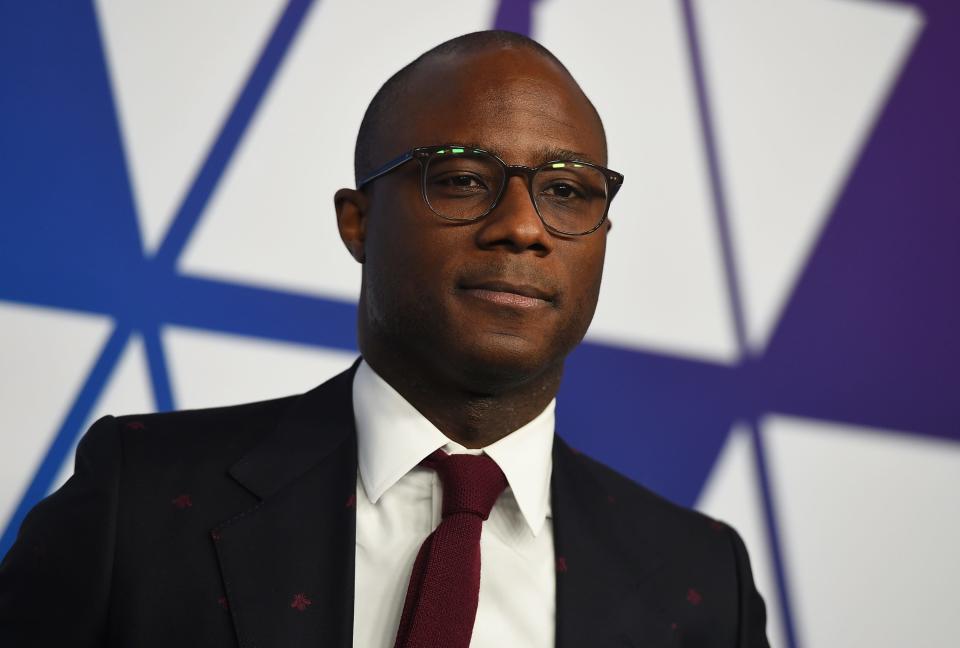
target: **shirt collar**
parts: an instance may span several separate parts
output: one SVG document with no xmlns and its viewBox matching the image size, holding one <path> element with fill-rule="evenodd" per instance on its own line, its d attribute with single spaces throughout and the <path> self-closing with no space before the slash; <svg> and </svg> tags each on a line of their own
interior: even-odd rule
<svg viewBox="0 0 960 648">
<path fill-rule="evenodd" d="M 358 465 L 362 483 L 369 500 L 375 504 L 380 497 L 424 458 L 440 447 L 449 453 L 472 452 L 448 438 L 372 369 L 365 361 L 361 361 L 355 374 L 352 390 L 358 443 Z M 550 511 L 550 481 L 552 469 L 552 450 L 556 400 L 552 400 L 540 414 L 525 425 L 482 450 L 496 462 L 506 477 L 521 512 L 534 535 L 539 534 Z"/>
</svg>

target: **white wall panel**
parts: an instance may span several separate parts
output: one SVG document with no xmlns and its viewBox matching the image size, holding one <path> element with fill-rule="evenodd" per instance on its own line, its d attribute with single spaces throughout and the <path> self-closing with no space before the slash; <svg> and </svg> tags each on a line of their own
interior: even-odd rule
<svg viewBox="0 0 960 648">
<path fill-rule="evenodd" d="M 285 3 L 280 0 L 165 0 L 161 2 L 127 2 L 123 0 L 96 0 L 96 9 L 120 122 L 144 248 L 150 252 L 158 246 L 227 115 L 250 72 Z"/>
<path fill-rule="evenodd" d="M 960 578 L 960 500 L 956 494 L 960 469 L 960 446 L 955 442 L 919 439 L 915 436 L 803 419 L 774 416 L 764 421 L 763 430 L 775 496 L 795 623 L 802 646 L 842 646 L 846 648 L 944 648 L 960 634 L 956 588 Z"/>
<path fill-rule="evenodd" d="M 111 330 L 111 321 L 107 318 L 0 302 L 0 387 L 0 410 L 3 446 L 0 452 L 0 522 L 5 526 L 47 452 L 87 376 L 99 356 Z"/>
<path fill-rule="evenodd" d="M 350 366 L 357 357 L 357 353 L 273 341 L 243 336 L 221 334 L 176 327 L 166 327 L 162 336 L 168 358 L 169 370 L 175 401 L 179 408 L 186 409 L 229 405 L 302 393 L 316 386 Z"/>
<path fill-rule="evenodd" d="M 767 611 L 767 634 L 772 648 L 780 648 L 786 646 L 776 575 L 764 511 L 762 488 L 757 467 L 753 440 L 750 429 L 745 424 L 737 424 L 731 431 L 721 453 L 718 457 L 700 495 L 696 508 L 701 511 L 734 527 L 740 535 L 749 553 L 755 583 L 765 602 Z"/>
<path fill-rule="evenodd" d="M 149 372 L 142 338 L 138 335 L 132 335 L 98 399 L 96 401 L 84 425 L 81 433 L 66 456 L 49 490 L 51 492 L 57 489 L 73 474 L 76 449 L 82 435 L 95 421 L 105 415 L 121 415 L 153 412 L 156 408 L 152 393 Z"/>
<path fill-rule="evenodd" d="M 610 209 L 612 223 L 600 303 L 588 336 L 594 340 L 726 362 L 735 361 L 737 350 L 726 290 L 698 114 L 692 71 L 679 1 L 664 0 L 624 3 L 610 1 L 590 3 L 589 11 L 579 0 L 555 0 L 538 4 L 533 34 L 566 64 L 599 110 L 608 134 L 609 166 L 625 174 L 625 185 Z"/>
</svg>

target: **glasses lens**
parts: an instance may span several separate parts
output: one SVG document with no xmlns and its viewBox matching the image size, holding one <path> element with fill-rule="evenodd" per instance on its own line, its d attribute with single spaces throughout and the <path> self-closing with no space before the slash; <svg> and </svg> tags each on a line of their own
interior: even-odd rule
<svg viewBox="0 0 960 648">
<path fill-rule="evenodd" d="M 581 234 L 592 230 L 602 221 L 608 201 L 607 183 L 604 174 L 596 168 L 574 162 L 557 162 L 540 169 L 533 179 L 533 191 L 539 212 L 545 223 L 559 232 L 570 234 Z"/>
<path fill-rule="evenodd" d="M 451 148 L 436 152 L 427 163 L 424 176 L 424 188 L 427 201 L 432 210 L 446 218 L 456 220 L 471 220 L 479 217 L 487 211 L 495 200 L 504 181 L 503 167 L 492 156 L 467 149 Z"/>
</svg>

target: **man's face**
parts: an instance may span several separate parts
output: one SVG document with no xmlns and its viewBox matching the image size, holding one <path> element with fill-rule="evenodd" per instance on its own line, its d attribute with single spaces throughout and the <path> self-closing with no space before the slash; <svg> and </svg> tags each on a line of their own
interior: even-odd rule
<svg viewBox="0 0 960 648">
<path fill-rule="evenodd" d="M 483 219 L 470 223 L 452 223 L 433 214 L 420 195 L 419 163 L 411 162 L 372 183 L 367 190 L 371 200 L 367 214 L 361 317 L 366 317 L 365 336 L 376 335 L 403 363 L 413 363 L 464 388 L 482 390 L 504 388 L 531 380 L 545 371 L 561 367 L 564 358 L 582 338 L 592 318 L 600 287 L 607 227 L 581 237 L 561 237 L 546 231 L 531 201 L 525 178 L 511 178 L 497 207 Z M 535 167 L 571 151 L 584 160 L 605 164 L 605 145 L 599 120 L 572 80 L 554 64 L 529 51 L 501 49 L 431 62 L 417 71 L 406 90 L 378 161 L 419 146 L 453 144 L 475 146 L 498 154 L 506 163 Z"/>
</svg>

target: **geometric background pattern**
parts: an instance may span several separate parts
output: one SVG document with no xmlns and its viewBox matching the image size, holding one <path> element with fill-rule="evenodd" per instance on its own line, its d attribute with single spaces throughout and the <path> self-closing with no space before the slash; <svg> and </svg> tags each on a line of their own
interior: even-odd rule
<svg viewBox="0 0 960 648">
<path fill-rule="evenodd" d="M 532 35 L 563 59 L 602 113 L 609 139 L 610 163 L 628 178 L 614 206 L 600 306 L 586 341 L 571 355 L 558 403 L 558 432 L 572 444 L 675 501 L 734 523 L 745 539 L 770 613 L 769 633 L 773 646 L 945 646 L 958 634 L 956 590 L 960 575 L 960 207 L 960 89 L 949 61 L 960 61 L 960 6 L 949 0 L 645 0 L 632 2 L 557 0 L 417 1 L 282 0 L 139 3 L 99 0 L 73 3 L 32 2 L 0 4 L 0 534 L 0 556 L 8 549 L 27 510 L 71 475 L 73 448 L 88 425 L 102 414 L 220 405 L 305 391 L 353 360 L 359 272 L 337 238 L 331 194 L 352 182 L 352 147 L 363 109 L 385 77 L 429 47 L 459 33 L 496 26 Z"/>
</svg>

